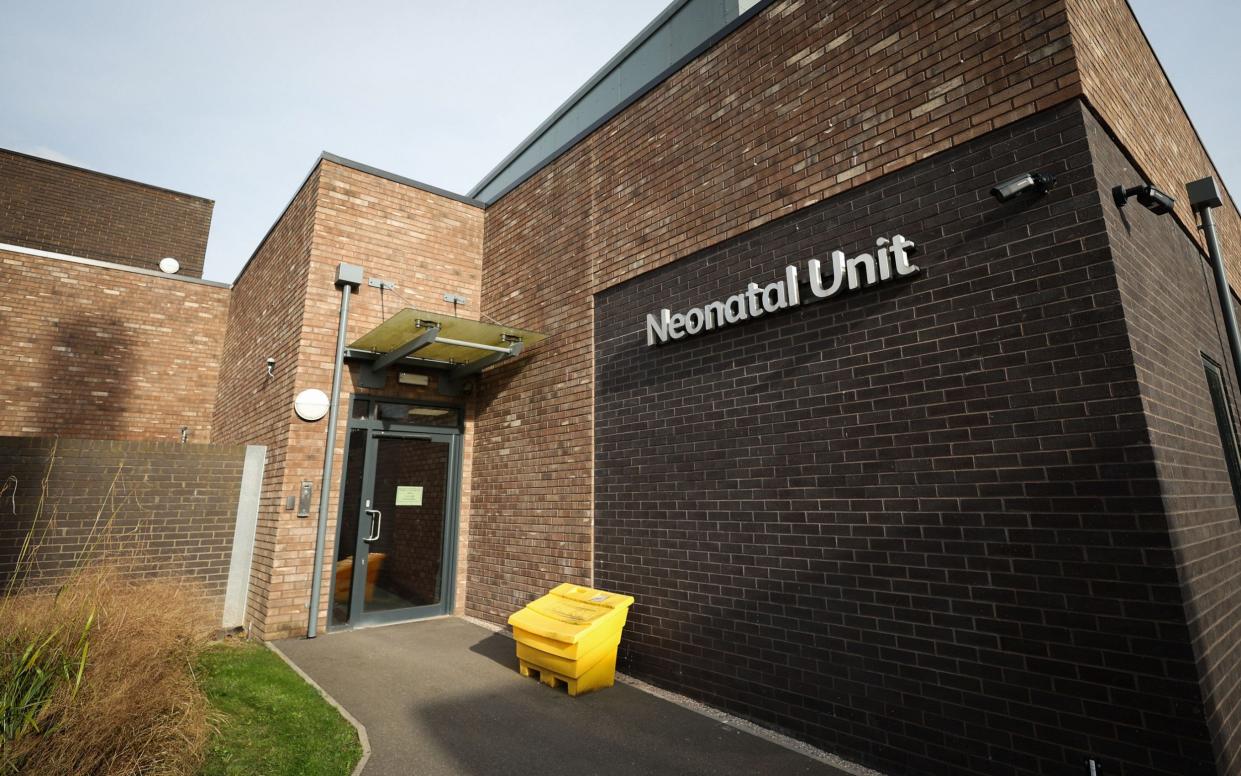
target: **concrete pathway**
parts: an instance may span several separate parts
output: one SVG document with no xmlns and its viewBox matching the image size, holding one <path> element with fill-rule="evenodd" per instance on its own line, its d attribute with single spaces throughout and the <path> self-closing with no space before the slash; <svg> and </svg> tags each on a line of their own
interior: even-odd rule
<svg viewBox="0 0 1241 776">
<path fill-rule="evenodd" d="M 372 751 L 363 776 L 437 776 L 527 774 L 540 776 L 641 775 L 814 774 L 818 776 L 848 776 L 828 765 L 621 683 L 609 689 L 575 698 L 517 674 L 513 641 L 464 620 L 448 618 L 277 642 L 277 647 L 366 727 Z"/>
</svg>

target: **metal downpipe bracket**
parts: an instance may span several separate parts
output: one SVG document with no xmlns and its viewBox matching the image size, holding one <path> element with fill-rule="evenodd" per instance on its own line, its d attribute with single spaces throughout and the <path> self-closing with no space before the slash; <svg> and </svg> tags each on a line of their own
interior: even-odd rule
<svg viewBox="0 0 1241 776">
<path fill-rule="evenodd" d="M 1234 374 L 1241 380 L 1241 335 L 1239 331 L 1231 291 L 1212 213 L 1213 208 L 1221 206 L 1222 202 L 1216 182 L 1212 176 L 1187 184 L 1191 206 L 1199 215 L 1213 273 L 1233 362 Z"/>
<path fill-rule="evenodd" d="M 348 311 L 351 292 L 362 283 L 362 267 L 342 263 L 338 265 L 336 284 L 341 290 L 341 304 L 329 407 L 326 448 L 324 456 L 324 466 L 321 483 L 314 559 L 307 631 L 307 638 L 316 638 L 320 598 L 322 586 L 323 556 L 326 538 L 330 484 L 334 462 L 334 454 L 339 407 L 339 398 L 342 376 Z"/>
</svg>

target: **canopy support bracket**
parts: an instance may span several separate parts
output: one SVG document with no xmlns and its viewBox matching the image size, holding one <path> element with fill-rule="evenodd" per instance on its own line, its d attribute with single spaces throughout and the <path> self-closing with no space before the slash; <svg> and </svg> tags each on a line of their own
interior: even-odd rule
<svg viewBox="0 0 1241 776">
<path fill-rule="evenodd" d="M 439 326 L 432 326 L 418 336 L 398 347 L 379 356 L 373 361 L 360 377 L 359 381 L 362 386 L 370 388 L 382 388 L 386 384 L 387 376 L 386 371 L 388 367 L 423 348 L 436 342 L 441 330 Z"/>
<path fill-rule="evenodd" d="M 511 344 L 503 351 L 498 351 L 465 364 L 459 365 L 448 372 L 438 383 L 438 393 L 451 396 L 460 395 L 464 380 L 469 377 L 496 363 L 518 356 L 522 352 L 523 344 L 520 340 Z"/>
</svg>

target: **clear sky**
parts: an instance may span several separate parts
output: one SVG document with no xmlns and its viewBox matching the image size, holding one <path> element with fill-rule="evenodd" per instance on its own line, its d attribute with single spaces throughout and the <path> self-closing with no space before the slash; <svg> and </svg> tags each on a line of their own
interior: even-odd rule
<svg viewBox="0 0 1241 776">
<path fill-rule="evenodd" d="M 6 0 L 4 42 L 0 47 L 0 145 L 216 200 L 205 276 L 230 282 L 307 174 L 321 150 L 325 150 L 464 194 L 664 7 L 669 0 L 457 0 L 367 0 L 349 3 L 302 0 L 176 2 L 148 0 Z M 1234 42 L 1241 25 L 1241 4 L 1233 0 L 1133 0 L 1133 6 L 1225 180 L 1241 188 L 1241 147 L 1235 129 L 1241 116 L 1241 51 Z"/>
</svg>

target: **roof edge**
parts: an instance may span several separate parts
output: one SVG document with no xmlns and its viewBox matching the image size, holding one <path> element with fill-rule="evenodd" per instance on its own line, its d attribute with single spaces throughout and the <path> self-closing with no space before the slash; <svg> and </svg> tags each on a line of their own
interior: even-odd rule
<svg viewBox="0 0 1241 776">
<path fill-rule="evenodd" d="M 14 244 L 0 243 L 0 251 L 13 253 L 126 272 L 143 275 L 155 278 L 190 283 L 224 289 L 232 289 L 231 284 L 188 275 L 172 274 L 136 266 L 111 262 L 21 246 Z"/>
<path fill-rule="evenodd" d="M 1231 196 L 1222 172 L 1216 164 L 1193 119 L 1179 94 L 1168 72 L 1153 45 L 1140 19 L 1134 10 L 1130 0 L 1125 0 L 1125 6 L 1136 25 L 1148 50 L 1151 54 L 1184 117 L 1187 121 L 1197 143 L 1211 168 L 1211 172 L 1225 193 L 1228 202 L 1232 205 L 1233 211 L 1241 215 L 1241 208 Z M 1185 182 L 1179 182 L 1182 187 Z"/>
<path fill-rule="evenodd" d="M 580 87 L 575 91 L 546 119 L 539 125 L 473 187 L 468 192 L 471 197 L 476 196 L 501 173 L 504 169 L 541 136 L 559 119 L 607 75 L 644 42 L 673 15 L 689 2 L 689 0 L 675 0 L 664 9 L 616 54 L 611 58 Z"/>
<path fill-rule="evenodd" d="M 324 161 L 331 162 L 352 169 L 447 198 L 484 209 L 485 205 L 480 201 L 402 176 L 327 152 L 322 151 L 294 191 L 292 195 L 258 243 L 245 263 L 234 278 L 232 285 L 238 284 L 298 196 L 318 170 Z"/>
<path fill-rule="evenodd" d="M 426 183 L 327 152 L 322 151 L 319 158 L 345 167 L 440 196 L 482 209 L 486 206 L 482 201 L 469 196 L 460 194 Z"/>
<path fill-rule="evenodd" d="M 649 92 L 773 3 L 775 0 L 757 0 L 713 34 L 667 68 L 626 96 L 616 105 L 569 140 L 554 150 L 494 196 L 482 201 L 488 205 L 496 202 Z M 577 90 L 478 183 L 468 191 L 469 197 L 476 197 L 590 92 L 686 5 L 691 0 L 675 0 L 641 31 L 584 84 Z"/>
<path fill-rule="evenodd" d="M 208 203 L 215 204 L 215 200 L 205 197 L 112 174 L 93 169 L 7 148 L 0 147 L 0 154 L 8 154 L 67 169 L 74 170 L 154 190 L 172 194 Z"/>
<path fill-rule="evenodd" d="M 314 163 L 306 175 L 296 188 L 286 205 L 282 208 L 272 224 L 260 240 L 249 257 L 238 272 L 231 285 L 236 286 L 250 267 L 259 253 L 270 238 L 276 228 L 283 219 L 298 196 L 319 168 L 323 160 L 322 154 Z"/>
</svg>

